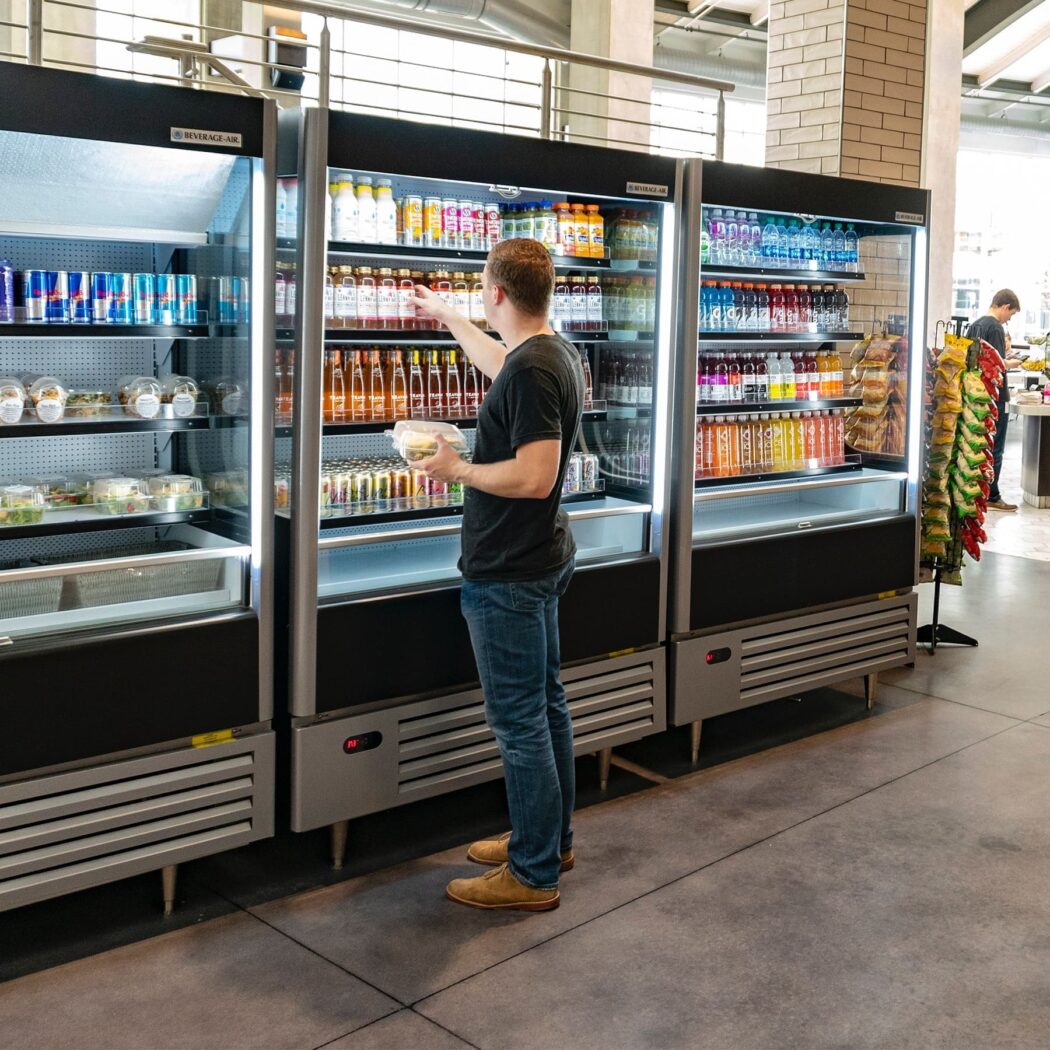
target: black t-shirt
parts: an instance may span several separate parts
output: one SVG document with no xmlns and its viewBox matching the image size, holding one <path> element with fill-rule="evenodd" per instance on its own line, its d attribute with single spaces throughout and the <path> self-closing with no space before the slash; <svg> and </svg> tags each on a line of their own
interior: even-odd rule
<svg viewBox="0 0 1050 1050">
<path fill-rule="evenodd" d="M 558 477 L 549 495 L 542 499 L 505 498 L 468 488 L 465 493 L 460 569 L 467 580 L 523 581 L 548 576 L 563 568 L 575 553 L 575 544 L 560 499 L 567 463 L 573 451 L 581 417 L 583 378 L 576 347 L 557 336 L 534 335 L 510 352 L 480 407 L 473 462 L 483 464 L 514 459 L 516 448 L 537 440 L 561 439 Z"/>
<path fill-rule="evenodd" d="M 1001 323 L 990 315 L 984 315 L 970 325 L 967 331 L 967 337 L 973 339 L 983 339 L 994 347 L 1005 360 L 1006 353 L 1005 329 Z M 1004 404 L 1009 398 L 1008 384 L 1004 381 L 1000 390 L 999 403 Z"/>
</svg>

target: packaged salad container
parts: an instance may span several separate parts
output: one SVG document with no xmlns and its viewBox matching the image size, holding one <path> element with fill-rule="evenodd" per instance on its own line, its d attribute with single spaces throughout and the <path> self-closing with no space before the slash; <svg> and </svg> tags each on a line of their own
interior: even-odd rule
<svg viewBox="0 0 1050 1050">
<path fill-rule="evenodd" d="M 42 521 L 45 509 L 45 500 L 40 490 L 30 485 L 20 484 L 0 485 L 0 528 L 33 525 L 38 524 Z"/>
</svg>

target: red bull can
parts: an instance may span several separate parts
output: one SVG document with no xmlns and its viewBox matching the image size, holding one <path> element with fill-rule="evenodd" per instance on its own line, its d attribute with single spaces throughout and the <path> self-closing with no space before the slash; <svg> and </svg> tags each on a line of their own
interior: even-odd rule
<svg viewBox="0 0 1050 1050">
<path fill-rule="evenodd" d="M 212 278 L 212 299 L 219 324 L 234 324 L 237 320 L 237 300 L 234 279 L 231 275 Z"/>
<path fill-rule="evenodd" d="M 42 270 L 26 270 L 23 276 L 23 289 L 26 323 L 44 323 L 47 319 L 47 306 L 48 302 L 47 283 L 47 272 Z"/>
<path fill-rule="evenodd" d="M 68 287 L 70 318 L 71 323 L 82 324 L 88 324 L 92 322 L 91 293 L 91 274 L 87 272 L 68 272 Z"/>
<path fill-rule="evenodd" d="M 135 324 L 146 325 L 155 324 L 156 283 L 154 273 L 136 273 L 133 277 L 133 319 Z"/>
<path fill-rule="evenodd" d="M 158 324 L 168 326 L 177 324 L 178 311 L 175 282 L 175 276 L 171 274 L 158 274 L 156 278 L 156 320 Z"/>
<path fill-rule="evenodd" d="M 46 271 L 46 319 L 48 323 L 69 323 L 70 318 L 69 299 L 68 273 L 64 271 Z"/>
<path fill-rule="evenodd" d="M 248 277 L 234 277 L 236 293 L 237 309 L 237 314 L 239 323 L 248 323 L 250 319 L 250 285 Z"/>
<path fill-rule="evenodd" d="M 107 272 L 97 272 L 92 274 L 91 295 L 91 310 L 93 324 L 106 324 L 111 322 L 112 293 L 111 288 L 111 274 Z"/>
<path fill-rule="evenodd" d="M 177 323 L 181 325 L 191 325 L 197 323 L 197 288 L 196 275 L 190 274 L 175 274 L 177 305 Z"/>
<path fill-rule="evenodd" d="M 122 324 L 132 324 L 132 278 L 130 273 L 111 273 L 110 278 L 110 290 L 111 296 L 110 319 L 111 323 Z"/>
</svg>

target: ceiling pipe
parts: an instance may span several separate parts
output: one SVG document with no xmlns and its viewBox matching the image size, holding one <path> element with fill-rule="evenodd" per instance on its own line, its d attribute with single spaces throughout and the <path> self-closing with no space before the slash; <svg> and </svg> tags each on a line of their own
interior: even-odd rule
<svg viewBox="0 0 1050 1050">
<path fill-rule="evenodd" d="M 729 62 L 723 59 L 659 45 L 654 51 L 653 63 L 656 68 L 681 72 L 730 82 L 742 87 L 764 89 L 766 84 L 766 65 L 748 65 Z"/>
<path fill-rule="evenodd" d="M 527 7 L 518 0 L 373 0 L 380 4 L 442 17 L 451 17 L 466 21 L 478 22 L 524 42 L 559 48 L 569 48 L 570 34 L 568 27 Z"/>
<path fill-rule="evenodd" d="M 960 121 L 960 131 L 1001 136 L 1008 136 L 1042 142 L 1050 149 L 1050 128 L 1039 124 L 986 117 L 963 115 Z"/>
</svg>

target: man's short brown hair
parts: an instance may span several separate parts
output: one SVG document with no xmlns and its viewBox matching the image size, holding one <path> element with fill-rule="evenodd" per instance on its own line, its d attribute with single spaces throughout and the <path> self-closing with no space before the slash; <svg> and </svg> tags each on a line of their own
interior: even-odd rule
<svg viewBox="0 0 1050 1050">
<path fill-rule="evenodd" d="M 1020 311 L 1020 303 L 1017 295 L 1011 289 L 1005 288 L 996 292 L 992 300 L 992 307 L 997 308 L 1006 306 L 1015 311 Z"/>
<path fill-rule="evenodd" d="M 504 290 L 510 301 L 519 311 L 530 316 L 548 316 L 555 276 L 554 267 L 548 251 L 539 241 L 525 238 L 514 238 L 497 243 L 487 256 L 487 267 L 490 281 Z"/>
</svg>

